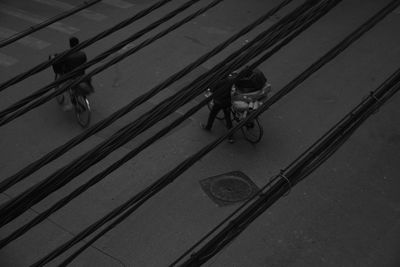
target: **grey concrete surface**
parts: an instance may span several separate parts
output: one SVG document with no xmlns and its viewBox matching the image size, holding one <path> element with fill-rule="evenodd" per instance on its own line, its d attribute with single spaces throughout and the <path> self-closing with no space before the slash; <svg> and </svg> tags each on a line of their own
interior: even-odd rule
<svg viewBox="0 0 400 267">
<path fill-rule="evenodd" d="M 220 207 L 213 203 L 201 189 L 199 181 L 204 178 L 236 170 L 244 171 L 258 186 L 263 186 L 270 178 L 285 167 L 397 69 L 400 55 L 399 14 L 396 10 L 359 40 L 262 115 L 261 120 L 266 133 L 260 143 L 251 146 L 238 132 L 236 144 L 223 143 L 145 204 L 121 224 L 100 239 L 74 261 L 70 266 L 167 266 L 235 209 L 238 205 Z M 290 194 L 273 205 L 224 250 L 204 266 L 238 266 L 242 267 L 287 266 L 400 266 L 400 199 L 399 164 L 400 152 L 399 96 L 395 95 L 388 103 L 369 119 L 341 149 L 316 171 L 291 190 Z M 224 126 L 217 121 L 211 133 L 203 132 L 198 125 L 207 119 L 208 111 L 204 108 L 179 127 L 42 223 L 0 251 L 0 266 L 27 266 L 46 254 L 156 180 L 179 163 L 225 132 Z M 93 78 L 96 92 L 91 98 L 94 123 L 104 118 L 194 60 L 280 2 L 276 0 L 226 0 L 210 11 L 122 62 Z M 381 8 L 390 1 L 345 0 L 308 30 L 260 66 L 276 92 Z M 72 114 L 61 112 L 55 101 L 51 101 L 0 128 L 0 179 L 4 179 L 81 132 Z M 295 1 L 290 6 L 168 89 L 1 195 L 0 204 L 15 196 L 102 141 L 217 63 L 260 31 L 271 25 L 302 1 Z M 48 28 L 31 35 L 52 45 L 36 51 L 17 43 L 1 49 L 0 53 L 16 59 L 17 63 L 8 67 L 0 65 L 0 81 L 4 81 L 47 58 L 48 54 L 65 49 L 69 35 Z M 131 141 L 85 172 L 14 221 L 1 229 L 0 237 L 3 237 L 124 155 L 163 126 L 159 125 Z M 89 9 L 108 17 L 100 23 L 81 16 L 74 16 L 62 22 L 80 30 L 76 35 L 85 40 L 155 1 L 124 0 L 132 5 L 125 9 L 102 2 Z M 2 109 L 51 81 L 54 77 L 49 69 L 0 93 L 0 105 Z M 91 58 L 185 1 L 176 0 L 147 17 L 85 50 Z M 51 17 L 61 10 L 30 0 L 25 2 L 1 1 L 5 5 L 19 8 L 39 17 Z M 0 16 L 0 26 L 17 31 L 25 29 L 31 23 L 9 16 Z M 183 107 L 166 119 L 171 122 L 189 107 Z M 55 266 L 66 256 L 62 256 L 48 266 Z M 78 1 L 64 0 L 63 3 L 76 4 Z"/>
</svg>

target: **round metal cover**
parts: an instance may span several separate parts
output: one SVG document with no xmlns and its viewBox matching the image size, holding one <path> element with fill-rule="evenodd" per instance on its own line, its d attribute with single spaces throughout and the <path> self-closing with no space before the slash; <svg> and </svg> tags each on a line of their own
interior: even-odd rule
<svg viewBox="0 0 400 267">
<path fill-rule="evenodd" d="M 242 201 L 250 197 L 253 192 L 253 188 L 252 184 L 248 181 L 235 176 L 223 176 L 221 177 L 217 177 L 211 181 L 210 188 L 210 193 L 216 198 L 223 201 L 234 202 Z"/>
</svg>

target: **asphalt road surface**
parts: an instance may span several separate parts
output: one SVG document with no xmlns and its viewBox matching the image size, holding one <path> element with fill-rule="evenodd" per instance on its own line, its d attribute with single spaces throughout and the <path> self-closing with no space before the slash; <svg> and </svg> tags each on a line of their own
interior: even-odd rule
<svg viewBox="0 0 400 267">
<path fill-rule="evenodd" d="M 400 12 L 398 8 L 342 53 L 259 117 L 265 132 L 260 144 L 252 145 L 237 132 L 235 144 L 224 142 L 151 199 L 122 223 L 97 241 L 74 261 L 70 266 L 167 266 L 217 224 L 237 208 L 239 204 L 220 206 L 213 202 L 198 183 L 205 178 L 233 171 L 243 171 L 259 188 L 289 164 L 398 68 L 400 55 Z M 324 164 L 271 207 L 220 253 L 207 262 L 205 266 L 237 266 L 241 267 L 270 266 L 400 266 L 400 97 L 396 94 L 388 103 L 366 121 L 348 142 Z M 211 134 L 201 130 L 199 124 L 207 120 L 208 110 L 204 108 L 188 120 L 58 212 L 0 251 L 0 266 L 26 266 L 33 263 L 160 177 L 165 173 L 225 132 L 224 124 L 216 122 Z M 158 41 L 94 77 L 93 82 L 97 92 L 90 97 L 93 111 L 92 124 L 103 119 L 199 57 L 280 2 L 276 0 L 225 0 L 214 8 Z M 100 3 L 35 33 L 15 43 L 0 49 L 0 83 L 47 59 L 47 55 L 67 49 L 70 35 L 86 40 L 156 1 L 105 0 Z M 323 18 L 260 66 L 276 92 L 390 1 L 344 0 Z M 46 103 L 0 128 L 0 179 L 5 179 L 38 158 L 82 132 L 71 112 L 63 112 L 54 100 Z M 215 65 L 230 53 L 250 40 L 259 32 L 272 25 L 303 1 L 296 1 L 250 33 L 161 93 L 1 195 L 0 201 L 5 202 L 112 135 L 116 131 Z M 30 0 L 20 1 L 2 0 L 0 4 L 0 40 L 69 9 L 84 1 L 64 0 Z M 119 149 L 35 206 L 16 220 L 2 228 L 0 234 L 2 238 L 131 150 L 162 126 L 156 126 Z M 184 2 L 175 0 L 140 20 L 85 49 L 89 59 L 122 40 Z M 3 109 L 53 80 L 53 72 L 48 69 L 1 92 L 0 105 Z M 202 1 L 175 18 L 173 22 L 209 2 Z M 183 107 L 166 119 L 167 123 L 179 117 L 189 107 Z M 148 37 L 168 26 L 170 22 L 143 37 Z M 52 265 L 66 258 L 61 256 Z"/>
</svg>

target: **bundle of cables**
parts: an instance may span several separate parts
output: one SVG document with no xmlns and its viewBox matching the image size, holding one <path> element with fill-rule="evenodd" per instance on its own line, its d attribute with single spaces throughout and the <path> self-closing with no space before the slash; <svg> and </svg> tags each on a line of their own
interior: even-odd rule
<svg viewBox="0 0 400 267">
<path fill-rule="evenodd" d="M 267 42 L 264 39 L 263 46 L 259 45 L 252 49 L 252 53 L 248 53 L 247 55 L 241 57 L 240 60 L 236 60 L 236 64 L 232 64 L 230 65 L 230 69 L 225 70 L 225 74 L 229 73 L 230 72 L 246 62 L 257 54 L 259 54 L 262 50 L 262 48 L 260 52 L 260 48 L 261 48 L 266 45 Z M 35 202 L 25 199 L 29 201 L 24 201 L 26 205 L 27 203 L 30 205 Z M 291 21 L 292 19 L 291 17 L 287 17 L 286 21 Z M 226 62 L 222 62 L 219 67 L 224 66 Z M 252 45 L 257 42 L 255 41 L 248 45 L 248 46 Z M 229 58 L 231 59 L 236 57 L 236 55 L 234 55 Z M 244 48 L 239 50 L 240 52 L 248 48 Z M 30 194 L 28 190 L 25 195 L 26 196 Z M 321 5 L 318 10 L 321 11 L 322 7 Z M 215 80 L 220 76 L 215 76 L 214 79 Z M 262 36 L 257 39 L 256 37 L 256 40 L 260 39 L 263 35 L 259 35 Z M 202 83 L 200 88 L 204 88 Z M 30 190 L 31 194 L 35 190 Z M 328 0 L 325 4 L 325 5 L 330 2 Z M 244 59 L 248 60 L 244 62 L 243 61 Z M 193 98 L 193 95 L 188 95 Z M 46 182 L 41 184 L 46 185 Z M 303 19 L 306 17 L 304 16 L 301 18 Z M 321 16 L 324 13 L 320 13 Z M 330 9 L 326 9 L 325 12 L 328 10 Z M 185 100 L 186 102 L 189 100 Z M 307 2 L 310 3 L 311 1 Z M 264 35 L 266 35 L 265 32 Z M 210 81 L 207 82 L 210 83 Z M 50 183 L 47 184 L 50 185 Z M 38 193 L 38 191 L 35 192 Z M 304 10 L 304 5 L 303 8 Z M 275 35 L 278 36 L 280 35 Z M 6 223 L 8 222 L 3 222 Z"/>
<path fill-rule="evenodd" d="M 200 9 L 152 37 L 147 39 L 136 46 L 131 48 L 115 57 L 113 59 L 90 72 L 78 78 L 74 79 L 79 73 L 95 64 L 100 62 L 109 56 L 114 54 L 125 46 L 162 24 L 174 17 L 200 0 L 190 0 L 151 24 L 110 48 L 106 51 L 100 54 L 93 59 L 78 67 L 71 72 L 61 77 L 55 81 L 44 87 L 27 97 L 18 101 L 0 112 L 0 126 L 4 125 L 10 122 L 31 110 L 47 102 L 56 96 L 61 94 L 70 88 L 86 80 L 103 71 L 157 40 L 193 19 L 224 0 L 215 0 L 208 5 Z M 48 92 L 56 86 L 60 86 L 57 90 L 39 99 L 38 98 Z M 72 50 L 67 52 L 71 53 Z"/>
<path fill-rule="evenodd" d="M 240 234 L 257 218 L 291 189 L 295 185 L 308 176 L 338 150 L 352 135 L 362 124 L 367 118 L 373 114 L 400 89 L 400 68 L 394 74 L 385 81 L 382 85 L 372 92 L 358 105 L 294 161 L 277 175 L 254 196 L 228 217 L 187 251 L 170 266 L 178 265 L 179 262 L 190 253 L 191 257 L 178 266 L 200 266 L 209 260 L 231 242 Z M 215 235 L 194 254 L 192 251 L 213 234 Z M 242 210 L 244 210 L 233 219 L 229 220 Z M 225 225 L 225 227 L 216 233 L 215 232 Z"/>
<path fill-rule="evenodd" d="M 54 160 L 92 135 L 103 129 L 115 121 L 152 97 L 178 80 L 225 48 L 230 44 L 260 24 L 271 16 L 277 11 L 291 1 L 287 0 L 244 28 L 236 34 L 229 38 L 209 52 L 204 55 L 194 62 L 190 64 L 144 94 L 135 99 L 124 107 L 115 112 L 105 119 L 99 122 L 71 140 L 58 148 L 48 153 L 47 154 L 17 173 L 3 180 L 0 184 L 0 192 L 3 192 L 53 160 Z"/>
<path fill-rule="evenodd" d="M 247 120 L 238 125 L 228 133 L 183 162 L 178 166 L 153 184 L 120 207 L 114 210 L 114 214 L 111 213 L 104 217 L 81 232 L 77 236 L 55 250 L 37 263 L 39 265 L 55 257 L 92 233 L 117 214 L 123 214 L 104 229 L 63 262 L 62 267 L 69 263 L 100 237 L 112 229 L 130 215 L 148 199 L 179 176 L 183 172 L 211 150 L 236 130 L 243 126 Z M 299 76 L 281 90 L 283 92 L 293 86 L 302 82 L 320 67 L 336 56 L 347 47 L 394 9 L 399 4 L 394 1 L 355 31 Z M 189 261 L 184 263 L 184 266 L 200 266 L 207 257 L 211 257 L 216 250 L 210 249 L 200 254 L 196 258 L 192 257 Z M 279 193 L 285 193 L 290 187 L 294 185 L 288 178 L 289 172 L 283 171 L 278 176 L 274 178 L 268 186 L 279 178 L 283 178 L 277 182 L 287 190 Z M 383 95 L 378 90 L 371 94 L 372 98 L 368 100 L 370 105 L 380 101 L 377 99 Z M 252 119 L 260 113 L 268 109 L 272 102 L 266 103 L 262 110 L 253 114 L 248 120 Z M 393 81 L 398 82 L 399 72 L 392 76 L 390 84 L 393 85 Z M 223 239 L 225 245 L 230 242 L 229 238 L 233 233 L 228 233 Z M 392 95 L 398 90 L 398 85 L 386 95 L 386 99 Z M 308 168 L 302 174 L 301 179 L 310 173 L 313 168 Z M 242 218 L 255 218 L 246 213 Z M 241 226 L 234 230 L 238 231 L 245 229 Z M 134 203 L 137 203 L 123 213 L 122 212 Z M 311 166 L 315 168 L 318 166 L 315 161 Z M 304 162 L 298 165 L 299 166 L 304 166 Z M 287 169 L 291 167 L 295 163 L 292 163 Z M 304 153 L 308 153 L 311 148 Z M 263 196 L 266 194 L 261 194 L 258 196 Z"/>
<path fill-rule="evenodd" d="M 162 0 L 153 4 L 147 8 L 140 11 L 131 17 L 122 21 L 119 23 L 106 30 L 101 32 L 93 37 L 83 41 L 76 46 L 59 54 L 55 57 L 48 61 L 43 62 L 27 71 L 24 72 L 0 84 L 0 92 L 19 82 L 49 67 L 53 64 L 59 62 L 63 58 L 86 47 L 123 28 L 142 18 L 166 4 L 173 0 Z M 99 1 L 91 1 L 93 2 L 83 4 L 86 7 L 93 4 Z M 44 27 L 40 26 L 35 28 L 40 29 Z M 46 24 L 43 25 L 46 26 Z"/>
<path fill-rule="evenodd" d="M 106 141 L 50 176 L 37 185 L 29 189 L 19 196 L 6 203 L 0 208 L 1 225 L 8 223 L 21 214 L 30 207 L 67 183 L 76 176 L 131 139 L 195 97 L 222 77 L 239 68 L 275 44 L 280 43 L 252 64 L 253 68 L 265 60 L 281 47 L 287 43 L 303 30 L 336 5 L 340 1 L 314 1 L 310 0 L 280 21 L 276 26 L 260 34 L 251 42 L 234 53 L 207 73 L 201 76 L 175 95 L 162 102 L 152 110 L 126 126 Z M 59 248 L 37 263 L 37 265 L 41 265 L 49 261 L 84 238 L 104 224 L 119 215 L 122 215 L 102 232 L 109 230 L 129 215 L 148 199 L 167 185 L 183 172 L 215 147 L 231 133 L 223 136 L 188 159 L 141 192 L 106 216 L 83 231 L 72 240 Z M 364 32 L 378 22 L 376 20 L 352 35 L 321 59 L 276 94 L 260 109 L 248 118 L 250 120 L 264 111 L 323 65 L 333 58 Z M 81 187 L 79 194 L 91 186 L 131 158 L 206 104 L 207 98 L 179 119 L 133 150 L 120 160 L 92 179 L 88 183 Z M 46 216 L 63 206 L 66 203 L 61 201 L 50 209 Z M 34 220 L 23 228 L 18 229 L 24 232 L 39 222 Z M 8 241 L 4 239 L 1 244 L 4 245 L 17 237 L 13 236 Z M 244 122 L 231 129 L 236 132 Z M 71 198 L 67 197 L 63 201 L 69 201 L 74 197 L 74 193 Z M 101 232 L 96 238 L 100 237 Z M 20 231 L 17 236 L 21 235 Z"/>
<path fill-rule="evenodd" d="M 57 190 L 69 182 L 78 175 L 139 134 L 157 122 L 173 112 L 178 108 L 195 97 L 217 80 L 243 65 L 252 58 L 260 53 L 265 49 L 271 46 L 271 39 L 276 42 L 279 39 L 275 36 L 282 36 L 282 31 L 290 32 L 286 30 L 286 27 L 281 27 L 279 32 L 272 32 L 272 34 L 266 36 L 262 42 L 257 43 L 268 31 L 262 33 L 251 42 L 241 48 L 208 72 L 204 74 L 176 94 L 163 101 L 154 108 L 123 128 L 108 139 L 67 165 L 57 171 L 39 183 L 2 205 L 0 209 L 0 225 L 4 225 L 18 216 L 53 192 Z M 293 20 L 293 14 L 288 15 L 283 21 L 290 21 L 290 26 L 295 29 L 295 25 L 302 25 L 302 19 L 315 15 L 314 10 L 307 9 L 306 15 L 300 16 L 299 17 L 297 11 Z M 323 1 L 324 5 L 315 7 L 321 9 L 328 4 L 331 4 L 339 1 Z M 242 52 L 254 45 L 248 53 L 238 57 Z M 304 5 L 297 10 L 304 9 L 307 7 Z M 232 63 L 226 64 L 234 59 Z"/>
</svg>

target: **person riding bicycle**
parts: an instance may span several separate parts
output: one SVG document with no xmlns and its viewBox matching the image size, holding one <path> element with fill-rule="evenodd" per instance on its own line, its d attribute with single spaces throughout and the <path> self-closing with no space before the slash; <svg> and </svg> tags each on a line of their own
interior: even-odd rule
<svg viewBox="0 0 400 267">
<path fill-rule="evenodd" d="M 271 88 L 270 84 L 267 83 L 267 79 L 263 73 L 258 69 L 251 69 L 247 65 L 241 72 L 235 83 L 233 87 L 232 104 L 233 108 L 241 112 L 242 116 L 245 117 L 249 111 L 256 109 L 260 106 L 267 97 L 267 94 L 270 92 Z"/>
<path fill-rule="evenodd" d="M 74 71 L 78 67 L 82 65 L 87 62 L 87 57 L 85 52 L 81 51 L 76 51 L 60 60 L 60 61 L 53 64 L 53 69 L 57 76 L 61 76 L 69 73 Z M 89 80 L 82 82 L 78 85 L 73 88 L 71 88 L 75 94 L 88 95 L 94 92 L 94 88 L 91 84 L 90 78 Z M 64 92 L 64 99 L 68 101 L 64 102 L 64 110 L 69 110 L 72 108 L 72 104 L 68 100 L 68 92 Z M 76 37 L 71 37 L 69 40 L 70 48 L 76 47 L 79 43 L 79 39 Z M 85 75 L 85 70 L 81 70 L 77 73 L 75 78 Z"/>
</svg>

